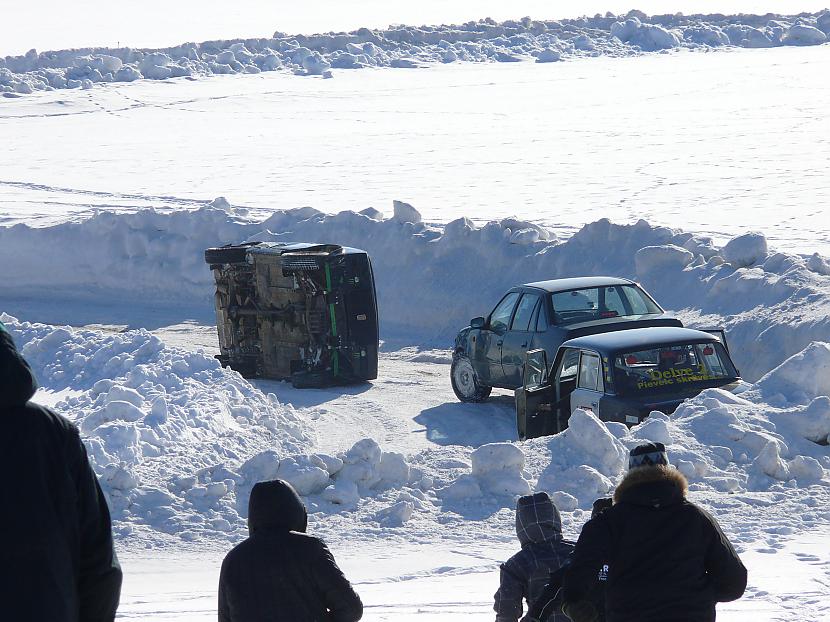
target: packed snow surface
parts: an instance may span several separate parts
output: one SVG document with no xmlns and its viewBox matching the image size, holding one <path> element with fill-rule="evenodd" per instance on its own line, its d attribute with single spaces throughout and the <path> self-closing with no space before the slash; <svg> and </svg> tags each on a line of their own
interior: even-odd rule
<svg viewBox="0 0 830 622">
<path fill-rule="evenodd" d="M 647 15 L 640 10 L 617 16 L 609 13 L 588 18 L 553 20 L 534 20 L 529 17 L 501 22 L 488 19 L 447 26 L 399 26 L 373 30 L 365 27 L 349 32 L 290 36 L 278 31 L 269 39 L 245 39 L 182 44 L 161 49 L 91 48 L 41 52 L 32 49 L 24 55 L 0 58 L 0 93 L 25 95 L 40 90 L 72 88 L 90 89 L 95 83 L 130 82 L 144 78 L 153 80 L 223 74 L 257 74 L 264 71 L 282 70 L 298 75 L 332 77 L 332 69 L 357 69 L 371 67 L 415 68 L 427 63 L 478 62 L 555 62 L 566 58 L 589 56 L 628 56 L 663 50 L 732 47 L 759 48 L 820 45 L 827 42 L 830 31 L 830 12 L 794 15 Z"/>
</svg>

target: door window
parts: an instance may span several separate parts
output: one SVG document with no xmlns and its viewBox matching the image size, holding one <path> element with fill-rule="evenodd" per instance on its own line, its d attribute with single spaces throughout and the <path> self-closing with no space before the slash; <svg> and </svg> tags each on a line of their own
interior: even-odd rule
<svg viewBox="0 0 830 622">
<path fill-rule="evenodd" d="M 568 348 L 564 354 L 559 373 L 559 381 L 572 381 L 576 378 L 579 362 L 579 350 Z"/>
<path fill-rule="evenodd" d="M 521 299 L 516 309 L 511 326 L 511 330 L 520 331 L 528 331 L 530 326 L 530 321 L 537 306 L 539 301 L 539 296 L 532 294 L 523 294 Z"/>
<path fill-rule="evenodd" d="M 490 316 L 489 327 L 492 331 L 501 332 L 507 330 L 516 302 L 521 294 L 518 292 L 511 292 L 506 295 L 493 311 Z"/>
<path fill-rule="evenodd" d="M 527 351 L 523 382 L 525 389 L 535 389 L 540 387 L 547 382 L 548 375 L 546 353 L 543 349 Z"/>
<path fill-rule="evenodd" d="M 599 356 L 593 353 L 583 352 L 580 359 L 578 385 L 579 388 L 597 391 L 602 391 L 601 369 Z"/>
</svg>

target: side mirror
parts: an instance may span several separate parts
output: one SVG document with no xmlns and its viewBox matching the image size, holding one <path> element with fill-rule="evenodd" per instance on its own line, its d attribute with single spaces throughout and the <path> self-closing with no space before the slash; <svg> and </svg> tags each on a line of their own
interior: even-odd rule
<svg viewBox="0 0 830 622">
<path fill-rule="evenodd" d="M 485 327 L 486 321 L 484 317 L 476 317 L 471 320 L 470 323 L 471 328 L 480 329 Z"/>
</svg>

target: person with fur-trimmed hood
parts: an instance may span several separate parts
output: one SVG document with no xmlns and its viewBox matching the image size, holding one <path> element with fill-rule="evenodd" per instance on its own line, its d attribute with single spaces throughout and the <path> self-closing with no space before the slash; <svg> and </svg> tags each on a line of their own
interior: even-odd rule
<svg viewBox="0 0 830 622">
<path fill-rule="evenodd" d="M 522 549 L 500 567 L 500 586 L 495 595 L 496 622 L 515 622 L 521 618 L 523 611 L 523 597 L 530 607 L 542 594 L 551 574 L 563 565 L 572 551 L 574 543 L 563 539 L 560 514 L 547 492 L 539 492 L 535 494 L 520 497 L 517 502 L 516 515 L 516 530 Z M 560 612 L 556 612 L 544 622 L 564 622 L 568 620 Z"/>
<path fill-rule="evenodd" d="M 597 619 L 595 607 L 590 601 L 590 591 L 598 579 L 606 581 L 606 619 L 610 622 L 713 622 L 716 615 L 715 604 L 740 599 L 746 587 L 747 571 L 713 516 L 686 499 L 688 485 L 684 475 L 669 465 L 664 445 L 651 442 L 631 450 L 628 472 L 615 490 L 614 505 L 584 525 L 563 581 L 563 611 L 575 622 L 592 622 Z"/>
</svg>

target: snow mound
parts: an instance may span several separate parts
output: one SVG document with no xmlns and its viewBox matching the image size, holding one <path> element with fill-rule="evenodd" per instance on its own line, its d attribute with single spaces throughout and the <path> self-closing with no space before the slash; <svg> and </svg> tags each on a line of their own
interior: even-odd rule
<svg viewBox="0 0 830 622">
<path fill-rule="evenodd" d="M 830 395 L 830 344 L 823 342 L 814 342 L 804 350 L 790 357 L 777 367 L 765 375 L 758 381 L 757 385 L 766 397 L 781 396 L 786 402 L 801 403 L 806 403 L 820 396 Z"/>
<path fill-rule="evenodd" d="M 737 268 L 741 268 L 751 266 L 767 257 L 768 253 L 767 243 L 765 237 L 759 233 L 749 233 L 730 240 L 721 250 L 721 255 L 725 261 Z"/>
<path fill-rule="evenodd" d="M 622 22 L 616 22 L 610 26 L 610 34 L 622 42 L 639 47 L 644 51 L 655 51 L 679 47 L 681 43 L 681 37 L 659 25 L 640 22 L 638 17 L 632 17 Z"/>
<path fill-rule="evenodd" d="M 401 489 L 409 485 L 412 473 L 403 454 L 382 451 L 375 441 L 365 438 L 339 457 L 315 452 L 316 439 L 309 422 L 291 406 L 281 404 L 274 395 L 262 392 L 233 371 L 222 368 L 211 355 L 166 347 L 156 338 L 142 330 L 114 334 L 28 323 L 3 313 L 2 319 L 42 384 L 48 390 L 72 389 L 72 396 L 57 404 L 56 409 L 79 427 L 91 461 L 109 501 L 117 535 L 165 533 L 188 541 L 220 536 L 235 540 L 244 534 L 249 493 L 256 482 L 279 478 L 290 482 L 301 496 L 333 503 L 326 511 L 339 512 L 339 505 L 355 506 L 362 498 L 386 489 Z M 383 526 L 400 526 L 410 518 L 415 505 L 406 499 L 378 519 Z"/>
<path fill-rule="evenodd" d="M 827 40 L 827 35 L 816 27 L 804 24 L 795 24 L 789 28 L 783 39 L 784 45 L 791 45 L 806 46 L 824 44 Z"/>
<path fill-rule="evenodd" d="M 689 325 L 725 325 L 734 359 L 745 379 L 753 381 L 814 341 L 825 341 L 830 331 L 830 282 L 817 259 L 767 250 L 763 235 L 740 236 L 719 250 L 709 239 L 641 221 L 632 225 L 618 225 L 605 220 L 590 223 L 564 242 L 534 223 L 508 218 L 478 226 L 465 217 L 439 227 L 423 223 L 413 206 L 396 205 L 397 217 L 346 211 L 329 216 L 312 208 L 278 211 L 259 223 L 225 203 L 165 215 L 150 209 L 129 214 L 102 212 L 86 220 L 40 228 L 24 226 L 0 227 L 0 261 L 6 268 L 0 307 L 23 300 L 74 301 L 100 310 L 118 299 L 123 304 L 151 299 L 159 306 L 201 308 L 206 318 L 212 309 L 213 279 L 203 259 L 204 248 L 246 240 L 279 241 L 331 241 L 368 250 L 374 266 L 383 339 L 402 344 L 445 348 L 472 317 L 486 315 L 505 291 L 518 283 L 574 276 L 608 274 L 639 280 L 664 307 L 681 315 Z M 135 352 L 140 358 L 161 345 L 144 333 L 144 350 Z M 63 374 L 84 375 L 83 366 L 61 366 Z M 119 336 L 103 346 L 117 355 Z M 65 317 L 42 315 L 36 319 L 65 322 Z M 29 355 L 38 357 L 35 344 Z"/>
<path fill-rule="evenodd" d="M 634 10 L 626 16 L 601 16 L 553 21 L 526 18 L 498 23 L 491 19 L 441 26 L 394 26 L 384 30 L 363 28 L 350 32 L 290 36 L 277 31 L 272 38 L 217 41 L 191 43 L 159 49 L 99 48 L 40 52 L 31 49 L 26 55 L 0 58 L 0 92 L 19 94 L 66 88 L 92 88 L 95 84 L 230 74 L 256 74 L 269 71 L 281 71 L 302 76 L 332 77 L 331 69 L 346 70 L 373 67 L 416 68 L 428 63 L 473 62 L 515 62 L 531 58 L 538 62 L 554 62 L 562 59 L 605 55 L 618 57 L 681 48 L 709 48 L 727 46 L 754 48 L 788 45 L 818 45 L 826 42 L 829 29 L 826 12 L 794 16 L 718 15 L 663 15 L 650 17 Z"/>
<path fill-rule="evenodd" d="M 439 495 L 446 500 L 461 501 L 485 497 L 518 496 L 529 494 L 531 489 L 529 484 L 522 474 L 526 458 L 520 448 L 510 443 L 492 443 L 483 445 L 471 453 L 471 473 L 462 475 L 448 486 L 438 491 Z"/>
<path fill-rule="evenodd" d="M 623 458 L 630 449 L 649 440 L 666 443 L 670 463 L 685 475 L 690 484 L 690 499 L 718 511 L 718 519 L 742 540 L 751 541 L 763 532 L 775 534 L 783 523 L 798 530 L 823 523 L 827 515 L 815 509 L 830 500 L 830 457 L 825 443 L 830 430 L 830 397 L 821 396 L 806 406 L 779 408 L 764 401 L 759 392 L 748 393 L 754 399 L 749 400 L 719 389 L 711 389 L 682 404 L 671 417 L 657 413 L 618 437 L 590 414 L 579 411 L 571 418 L 571 428 L 551 438 L 534 440 L 519 444 L 526 456 L 528 476 L 536 491 L 548 491 L 562 512 L 587 513 L 596 498 L 610 495 L 627 470 L 627 463 Z"/>
</svg>

